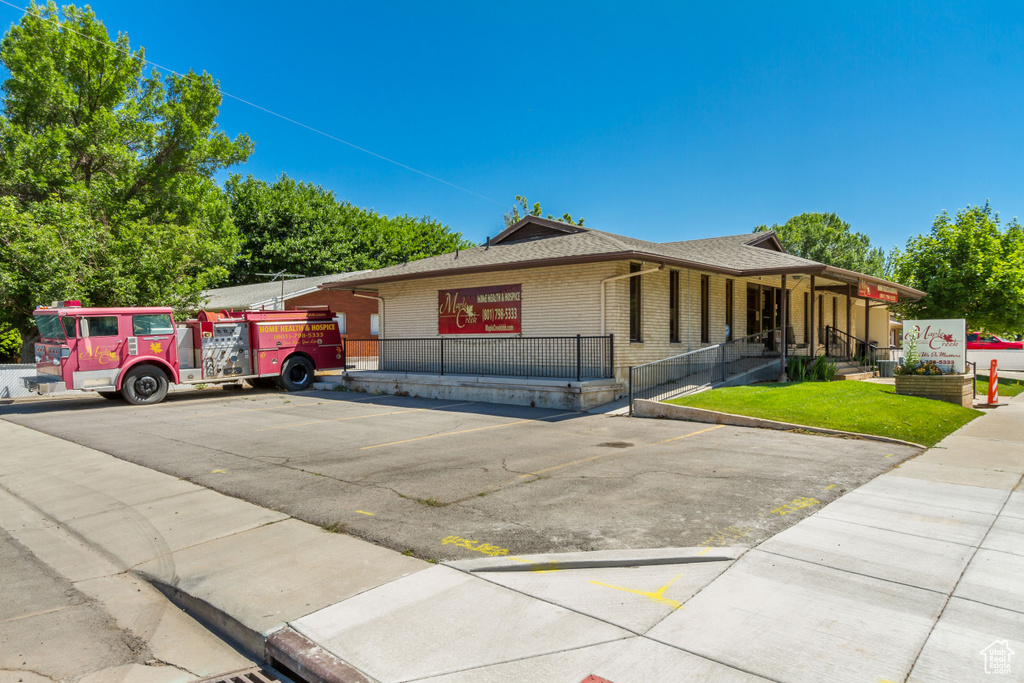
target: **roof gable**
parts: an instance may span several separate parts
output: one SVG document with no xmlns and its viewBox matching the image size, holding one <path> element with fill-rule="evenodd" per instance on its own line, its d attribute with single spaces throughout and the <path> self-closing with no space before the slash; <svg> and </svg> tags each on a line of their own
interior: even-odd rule
<svg viewBox="0 0 1024 683">
<path fill-rule="evenodd" d="M 746 245 L 764 248 L 783 253 L 787 253 L 778 238 L 777 234 L 773 231 L 766 231 L 759 233 L 754 233 L 754 238 L 747 242 Z"/>
<path fill-rule="evenodd" d="M 492 245 L 522 242 L 589 231 L 586 228 L 536 216 L 528 216 L 500 233 L 491 241 Z"/>
</svg>

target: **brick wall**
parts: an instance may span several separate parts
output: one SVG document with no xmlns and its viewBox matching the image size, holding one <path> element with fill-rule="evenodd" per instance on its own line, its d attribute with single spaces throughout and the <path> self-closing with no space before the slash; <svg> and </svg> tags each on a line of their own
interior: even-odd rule
<svg viewBox="0 0 1024 683">
<path fill-rule="evenodd" d="M 896 375 L 896 394 L 914 396 L 947 402 L 969 408 L 973 406 L 973 375 L 933 375 L 929 376 L 907 375 Z"/>
<path fill-rule="evenodd" d="M 378 313 L 378 304 L 377 300 L 355 297 L 351 292 L 336 290 L 320 290 L 289 299 L 286 302 L 289 309 L 326 305 L 333 313 L 345 313 L 346 319 L 346 333 L 343 337 L 357 339 L 377 338 L 370 334 L 370 315 Z"/>
<path fill-rule="evenodd" d="M 629 273 L 629 261 L 613 262 L 511 270 L 495 273 L 468 274 L 380 284 L 378 290 L 387 304 L 383 324 L 385 337 L 409 338 L 438 336 L 437 290 L 516 284 L 522 285 L 522 336 L 552 336 L 597 335 L 601 333 L 600 312 L 601 280 Z M 622 369 L 726 341 L 726 280 L 733 280 L 733 339 L 747 335 L 747 283 L 779 287 L 780 277 L 737 278 L 696 270 L 679 270 L 679 343 L 669 341 L 669 268 L 638 276 L 642 281 L 642 343 L 629 342 L 629 303 L 630 277 L 606 283 L 605 333 L 615 334 L 615 364 Z M 787 288 L 792 291 L 790 318 L 797 344 L 805 344 L 803 293 L 809 290 L 809 277 L 794 278 L 787 278 Z M 825 320 L 815 320 L 818 329 L 831 324 L 834 306 L 839 330 L 847 331 L 846 296 L 818 290 L 825 303 Z M 709 277 L 709 341 L 705 344 L 700 341 L 701 274 Z M 872 311 L 872 338 L 886 340 L 888 316 L 882 309 Z M 857 337 L 857 311 L 863 328 L 863 301 L 853 300 L 853 334 Z M 656 263 L 643 263 L 641 270 L 656 268 Z"/>
</svg>

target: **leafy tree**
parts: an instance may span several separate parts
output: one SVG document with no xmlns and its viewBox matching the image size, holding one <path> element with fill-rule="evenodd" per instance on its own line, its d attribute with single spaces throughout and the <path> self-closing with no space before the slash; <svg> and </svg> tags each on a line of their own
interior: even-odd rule
<svg viewBox="0 0 1024 683">
<path fill-rule="evenodd" d="M 11 328 L 0 324 L 0 363 L 17 363 L 21 354 L 21 337 L 17 330 Z"/>
<path fill-rule="evenodd" d="M 972 206 L 959 210 L 952 219 L 946 211 L 936 217 L 930 234 L 913 237 L 908 241 L 905 249 L 894 254 L 894 275 L 899 282 L 926 292 L 927 296 L 917 302 L 901 304 L 900 310 L 907 317 L 929 319 L 965 318 L 969 329 L 1009 335 L 1024 331 L 1024 230 L 1015 218 L 1002 229 L 999 217 L 987 203 L 983 206 Z"/>
<path fill-rule="evenodd" d="M 753 232 L 775 231 L 786 251 L 792 254 L 837 267 L 884 278 L 886 268 L 886 255 L 883 250 L 872 246 L 869 237 L 862 233 L 852 231 L 850 224 L 842 220 L 834 213 L 805 213 L 791 218 L 783 225 L 774 224 L 770 227 L 762 225 L 756 227 Z"/>
<path fill-rule="evenodd" d="M 542 209 L 540 203 L 534 203 L 532 208 L 528 208 L 529 204 L 525 196 L 517 195 L 512 210 L 504 216 L 506 227 L 510 227 L 518 222 L 523 218 L 530 216 L 542 216 Z M 573 225 L 583 226 L 585 218 L 580 218 L 578 222 L 574 222 L 573 217 L 568 213 L 564 213 L 562 217 L 556 219 L 550 213 L 546 218 Z"/>
<path fill-rule="evenodd" d="M 91 9 L 32 4 L 19 24 L 12 27 L 0 43 L 0 61 L 6 69 L 0 132 L 0 321 L 22 332 L 26 352 L 36 335 L 30 313 L 39 304 L 56 299 L 77 298 L 87 305 L 171 305 L 181 308 L 198 306 L 200 292 L 223 279 L 239 245 L 226 200 L 212 177 L 218 170 L 246 160 L 253 146 L 245 134 L 231 140 L 215 124 L 221 100 L 218 85 L 208 73 L 162 76 L 155 71 L 145 76 L 144 50 L 132 51 L 125 33 L 113 40 Z"/>
<path fill-rule="evenodd" d="M 256 274 L 283 271 L 311 276 L 378 268 L 474 246 L 458 233 L 427 217 L 415 218 L 405 215 L 391 218 L 337 200 L 334 193 L 311 183 L 297 182 L 283 174 L 273 185 L 249 176 L 243 180 L 239 175 L 232 175 L 226 183 L 226 193 L 230 201 L 232 215 L 243 239 L 242 256 L 232 265 L 231 282 L 239 284 L 265 280 Z"/>
</svg>

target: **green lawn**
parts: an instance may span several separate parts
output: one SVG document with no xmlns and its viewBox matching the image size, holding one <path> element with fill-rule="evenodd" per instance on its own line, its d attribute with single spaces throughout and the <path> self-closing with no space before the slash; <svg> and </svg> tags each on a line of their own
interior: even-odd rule
<svg viewBox="0 0 1024 683">
<path fill-rule="evenodd" d="M 680 405 L 800 424 L 896 438 L 930 446 L 981 414 L 979 411 L 929 399 L 895 395 L 894 386 L 854 381 L 836 381 L 761 385 L 716 389 L 668 401 Z"/>
<path fill-rule="evenodd" d="M 999 394 L 1001 399 L 1017 396 L 1024 391 L 1024 381 L 1004 378 L 999 379 Z M 976 384 L 977 396 L 980 397 L 987 396 L 989 386 L 988 377 L 979 374 Z"/>
</svg>

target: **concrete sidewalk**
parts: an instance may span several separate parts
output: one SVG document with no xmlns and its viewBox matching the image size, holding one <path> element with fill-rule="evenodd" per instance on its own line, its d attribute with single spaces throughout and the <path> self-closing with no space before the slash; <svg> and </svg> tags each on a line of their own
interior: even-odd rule
<svg viewBox="0 0 1024 683">
<path fill-rule="evenodd" d="M 709 547 L 522 557 L 492 557 L 435 565 L 320 528 L 71 443 L 0 420 L 0 486 L 103 554 L 118 567 L 142 577 L 255 654 L 270 657 L 311 681 L 447 682 L 523 681 L 580 683 L 592 675 L 616 683 L 683 681 L 989 681 L 987 670 L 1006 670 L 1000 680 L 1024 680 L 1024 401 L 1023 396 L 985 414 L 922 455 L 846 495 L 754 549 Z M 52 566 L 74 566 L 75 558 L 49 557 L 45 536 L 23 528 L 19 541 Z M 474 540 L 451 540 L 485 553 Z"/>
</svg>

